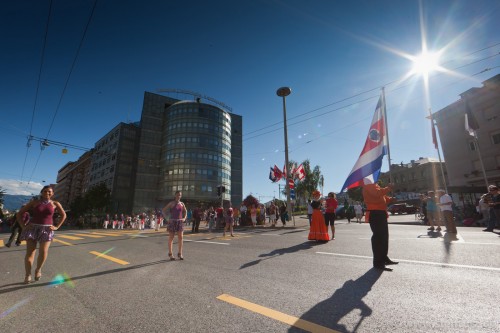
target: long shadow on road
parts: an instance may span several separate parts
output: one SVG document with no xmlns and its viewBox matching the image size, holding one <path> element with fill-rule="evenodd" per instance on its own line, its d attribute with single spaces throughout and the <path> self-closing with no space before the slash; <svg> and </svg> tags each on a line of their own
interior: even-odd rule
<svg viewBox="0 0 500 333">
<path fill-rule="evenodd" d="M 244 269 L 258 264 L 262 261 L 286 254 L 294 253 L 299 251 L 308 250 L 312 248 L 317 245 L 326 244 L 323 242 L 306 241 L 306 242 L 289 247 L 285 248 L 276 249 L 268 253 L 261 254 L 258 256 L 265 259 L 258 259 L 244 264 L 238 269 Z"/>
<path fill-rule="evenodd" d="M 369 292 L 381 275 L 382 271 L 372 268 L 356 280 L 349 280 L 345 282 L 343 286 L 335 291 L 331 297 L 317 304 L 299 318 L 340 332 L 355 332 L 359 329 L 361 324 L 364 319 L 372 314 L 372 309 L 362 300 Z M 348 330 L 344 325 L 339 323 L 345 315 L 358 308 L 361 311 L 359 319 L 352 331 Z M 288 332 L 295 333 L 304 332 L 301 328 L 291 327 Z"/>
<path fill-rule="evenodd" d="M 138 269 L 149 266 L 161 264 L 170 262 L 170 260 L 163 259 L 158 261 L 140 264 L 132 266 L 127 267 L 108 270 L 69 278 L 64 278 L 43 283 L 38 282 L 29 284 L 19 283 L 10 284 L 4 285 L 0 285 L 0 294 L 3 294 L 21 289 L 30 288 L 35 288 L 62 284 L 68 282 L 89 278 L 96 277 L 109 274 L 118 273 L 129 270 Z"/>
</svg>

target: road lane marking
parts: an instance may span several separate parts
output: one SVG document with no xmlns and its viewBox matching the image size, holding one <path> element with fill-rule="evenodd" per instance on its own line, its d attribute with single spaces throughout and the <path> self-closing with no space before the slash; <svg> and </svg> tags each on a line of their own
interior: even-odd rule
<svg viewBox="0 0 500 333">
<path fill-rule="evenodd" d="M 106 236 L 121 237 L 122 235 L 117 234 L 113 233 L 105 232 L 91 232 L 91 234 L 100 235 Z"/>
<path fill-rule="evenodd" d="M 409 260 L 393 258 L 393 260 L 401 262 L 413 263 L 429 265 L 438 266 L 442 266 L 460 268 L 466 268 L 483 270 L 494 271 L 500 271 L 500 268 L 483 266 L 463 265 L 457 264 L 453 264 L 434 262 L 425 261 Z M 328 255 L 348 257 L 368 259 L 373 259 L 373 257 L 369 256 L 354 255 L 346 254 L 335 253 L 323 252 L 315 252 L 318 254 L 323 254 Z"/>
<path fill-rule="evenodd" d="M 71 236 L 67 235 L 62 235 L 60 234 L 56 237 L 60 238 L 72 240 L 81 240 L 85 238 Z"/>
<path fill-rule="evenodd" d="M 184 242 L 188 242 L 205 243 L 211 244 L 224 245 L 231 245 L 228 243 L 215 242 L 209 241 L 203 241 L 189 240 L 185 240 L 184 238 Z"/>
<path fill-rule="evenodd" d="M 90 234 L 79 234 L 76 233 L 72 235 L 84 237 L 95 238 L 104 238 L 105 236 L 94 235 Z"/>
<path fill-rule="evenodd" d="M 53 241 L 56 242 L 60 243 L 67 246 L 73 246 L 73 244 L 67 242 L 54 238 L 53 237 Z"/>
<path fill-rule="evenodd" d="M 122 265 L 126 265 L 130 263 L 129 262 L 110 256 L 107 255 L 103 253 L 100 253 L 96 251 L 90 251 L 89 253 L 93 254 L 97 256 L 97 258 L 103 258 L 114 262 Z"/>
<path fill-rule="evenodd" d="M 339 332 L 331 329 L 308 321 L 292 316 L 286 314 L 272 309 L 231 296 L 227 294 L 223 294 L 219 296 L 216 299 L 238 306 L 242 308 L 262 315 L 270 318 L 301 329 L 305 330 L 309 332 L 322 332 L 339 333 Z"/>
</svg>

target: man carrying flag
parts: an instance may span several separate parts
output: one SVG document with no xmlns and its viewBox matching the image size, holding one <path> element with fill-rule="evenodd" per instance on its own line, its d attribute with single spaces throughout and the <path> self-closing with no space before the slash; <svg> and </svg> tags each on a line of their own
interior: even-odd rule
<svg viewBox="0 0 500 333">
<path fill-rule="evenodd" d="M 379 99 L 364 147 L 359 157 L 341 190 L 363 186 L 363 196 L 367 209 L 365 218 L 369 223 L 373 234 L 371 239 L 373 255 L 373 266 L 377 269 L 388 271 L 392 271 L 392 269 L 385 266 L 397 264 L 397 262 L 390 260 L 388 256 L 388 243 L 389 239 L 387 205 L 394 200 L 386 195 L 392 191 L 392 184 L 382 189 L 377 183 L 382 165 L 383 156 L 389 152 L 387 136 L 387 130 L 385 120 L 385 99 L 383 91 Z"/>
<path fill-rule="evenodd" d="M 386 195 L 393 190 L 392 184 L 389 184 L 386 188 L 381 188 L 377 183 L 372 183 L 370 179 L 365 179 L 362 191 L 363 196 L 366 207 L 366 214 L 365 218 L 369 223 L 373 234 L 371 240 L 373 256 L 373 264 L 374 268 L 386 271 L 392 271 L 391 268 L 386 267 L 386 265 L 394 265 L 399 263 L 389 259 L 388 254 L 389 233 L 388 226 L 388 220 L 387 205 L 395 199 L 392 198 Z"/>
</svg>

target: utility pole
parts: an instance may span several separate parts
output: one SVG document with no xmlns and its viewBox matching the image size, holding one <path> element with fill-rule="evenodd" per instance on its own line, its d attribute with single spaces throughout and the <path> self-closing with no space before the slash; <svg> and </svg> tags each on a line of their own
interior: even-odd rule
<svg viewBox="0 0 500 333">
<path fill-rule="evenodd" d="M 288 147 L 287 130 L 286 107 L 286 96 L 290 95 L 291 91 L 290 87 L 282 87 L 277 90 L 277 95 L 283 98 L 283 106 L 284 128 L 284 132 L 285 154 L 285 159 L 286 181 L 286 185 L 287 207 L 288 215 L 291 220 L 292 218 L 292 210 L 290 196 L 290 187 L 289 182 L 290 172 L 289 168 Z"/>
</svg>

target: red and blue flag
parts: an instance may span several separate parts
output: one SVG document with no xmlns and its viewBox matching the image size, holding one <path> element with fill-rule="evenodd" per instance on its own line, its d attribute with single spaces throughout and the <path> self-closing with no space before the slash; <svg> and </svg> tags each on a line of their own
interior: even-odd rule
<svg viewBox="0 0 500 333">
<path fill-rule="evenodd" d="M 353 188 L 363 185 L 363 180 L 366 178 L 375 183 L 379 177 L 383 159 L 383 156 L 387 154 L 387 139 L 384 116 L 385 114 L 385 107 L 382 95 L 379 99 L 363 150 L 344 184 L 341 190 Z"/>
</svg>

